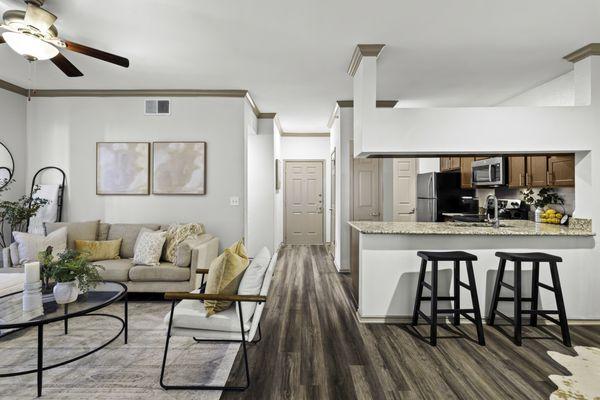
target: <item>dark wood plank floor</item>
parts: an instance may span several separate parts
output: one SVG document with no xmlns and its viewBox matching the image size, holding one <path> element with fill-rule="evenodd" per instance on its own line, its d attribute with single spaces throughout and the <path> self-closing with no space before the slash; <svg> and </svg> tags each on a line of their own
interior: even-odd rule
<svg viewBox="0 0 600 400">
<path fill-rule="evenodd" d="M 524 337 L 529 337 L 520 348 L 494 328 L 485 327 L 487 346 L 482 347 L 463 335 L 476 338 L 474 327 L 464 324 L 458 331 L 453 327 L 439 329 L 438 347 L 432 348 L 417 333 L 427 335 L 428 329 L 425 325 L 415 330 L 407 325 L 362 324 L 358 322 L 350 296 L 350 284 L 348 275 L 338 274 L 323 246 L 289 246 L 282 249 L 262 323 L 263 340 L 249 348 L 252 382 L 248 390 L 242 393 L 224 392 L 222 399 L 547 399 L 555 388 L 548 378 L 549 374 L 569 374 L 562 367 L 552 361 L 546 352 L 551 350 L 575 354 L 551 336 L 559 336 L 559 331 L 553 327 L 524 331 Z M 575 326 L 570 329 L 574 345 L 600 347 L 600 326 Z M 228 383 L 243 383 L 243 369 L 239 353 Z"/>
</svg>

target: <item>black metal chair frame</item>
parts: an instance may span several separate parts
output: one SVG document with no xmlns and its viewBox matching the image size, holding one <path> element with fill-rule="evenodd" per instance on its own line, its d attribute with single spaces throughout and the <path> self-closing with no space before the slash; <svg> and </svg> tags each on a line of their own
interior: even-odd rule
<svg viewBox="0 0 600 400">
<path fill-rule="evenodd" d="M 247 341 L 244 329 L 244 322 L 241 304 L 243 302 L 255 302 L 259 304 L 266 301 L 266 296 L 248 296 L 240 295 L 230 296 L 214 295 L 199 293 L 166 293 L 164 298 L 172 300 L 170 317 L 167 332 L 167 336 L 161 369 L 160 382 L 161 387 L 166 390 L 210 390 L 233 391 L 243 391 L 247 389 L 251 383 L 247 351 L 247 343 L 256 344 L 260 342 L 262 338 L 260 323 L 258 325 L 258 332 L 259 336 L 258 340 L 252 341 Z M 231 300 L 231 298 L 235 298 L 234 302 L 238 309 L 240 325 L 241 340 L 199 339 L 193 336 L 193 340 L 199 343 L 203 342 L 224 343 L 242 343 L 246 382 L 245 386 L 222 386 L 200 385 L 169 385 L 164 382 L 164 377 L 169 346 L 174 313 L 177 300 L 191 299 L 200 300 Z"/>
<path fill-rule="evenodd" d="M 476 325 L 478 337 L 478 343 L 483 346 L 485 342 L 481 315 L 473 270 L 473 265 L 471 260 L 443 260 L 446 261 L 453 261 L 453 280 L 454 292 L 453 296 L 438 296 L 438 260 L 432 260 L 431 284 L 425 283 L 425 276 L 428 259 L 422 258 L 418 281 L 417 292 L 413 311 L 412 326 L 416 326 L 420 315 L 430 326 L 430 344 L 435 347 L 437 343 L 437 323 L 438 314 L 453 314 L 453 319 L 452 323 L 455 327 L 460 325 L 460 317 L 463 316 L 471 322 Z M 467 288 L 470 292 L 473 306 L 472 309 L 460 309 L 460 287 Z M 469 285 L 460 280 L 460 261 L 466 262 L 467 275 L 469 280 Z M 446 301 L 453 301 L 453 307 L 450 309 L 438 309 L 437 300 Z M 421 305 L 421 301 L 430 301 L 431 310 L 429 317 L 420 309 Z M 430 289 L 431 296 L 423 296 L 423 288 Z M 472 312 L 473 317 L 469 316 Z"/>
<path fill-rule="evenodd" d="M 533 265 L 532 272 L 532 296 L 524 298 L 521 294 L 522 284 L 521 280 L 522 266 L 522 261 L 513 261 L 514 265 L 514 285 L 507 284 L 503 280 L 507 259 L 500 257 L 498 270 L 488 317 L 487 324 L 493 326 L 495 322 L 495 316 L 497 315 L 509 322 L 514 326 L 514 341 L 516 345 L 522 346 L 522 318 L 523 314 L 530 314 L 530 326 L 537 327 L 538 315 L 555 324 L 561 327 L 561 333 L 564 345 L 571 348 L 571 341 L 557 265 L 557 261 L 531 261 Z M 557 305 L 557 310 L 538 310 L 539 287 L 554 292 Z M 548 262 L 550 269 L 552 282 L 552 286 L 539 282 L 539 270 L 540 262 Z M 514 316 L 512 319 L 497 309 L 499 301 L 505 302 L 514 301 Z M 514 297 L 501 297 L 500 293 L 502 286 L 514 292 Z M 531 310 L 522 310 L 522 302 L 527 302 L 531 303 Z M 550 316 L 552 314 L 558 314 L 558 320 Z"/>
<path fill-rule="evenodd" d="M 32 197 L 36 184 L 36 180 L 41 172 L 49 170 L 56 170 L 60 173 L 62 177 L 62 181 L 59 186 L 59 190 L 57 200 L 57 217 L 56 222 L 62 222 L 62 213 L 64 198 L 64 191 L 66 180 L 66 174 L 61 168 L 53 166 L 49 166 L 40 169 L 33 175 L 30 193 Z M 26 229 L 28 229 L 30 221 L 28 219 Z"/>
</svg>

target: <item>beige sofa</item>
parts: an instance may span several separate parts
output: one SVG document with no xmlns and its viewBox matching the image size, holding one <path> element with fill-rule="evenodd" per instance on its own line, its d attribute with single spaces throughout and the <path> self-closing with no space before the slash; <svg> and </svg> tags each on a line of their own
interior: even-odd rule
<svg viewBox="0 0 600 400">
<path fill-rule="evenodd" d="M 189 248 L 191 261 L 189 267 L 181 267 L 164 260 L 157 266 L 134 265 L 132 260 L 135 242 L 141 228 L 145 227 L 152 230 L 167 229 L 170 225 L 150 224 L 117 224 L 99 223 L 96 238 L 98 240 L 112 240 L 121 238 L 120 259 L 96 261 L 92 264 L 103 266 L 99 271 L 103 279 L 125 283 L 130 292 L 164 293 L 170 291 L 191 291 L 199 288 L 201 275 L 196 274 L 197 269 L 208 269 L 212 260 L 218 256 L 219 244 L 219 239 L 209 234 L 203 234 L 196 238 L 185 240 Z M 90 241 L 90 237 L 76 237 L 75 229 L 70 229 L 68 235 L 68 241 L 80 239 Z M 17 247 L 13 245 L 4 251 L 10 251 L 12 261 L 18 259 Z M 21 266 L 9 265 L 8 267 L 20 267 Z M 9 269 L 15 272 L 14 268 Z"/>
</svg>

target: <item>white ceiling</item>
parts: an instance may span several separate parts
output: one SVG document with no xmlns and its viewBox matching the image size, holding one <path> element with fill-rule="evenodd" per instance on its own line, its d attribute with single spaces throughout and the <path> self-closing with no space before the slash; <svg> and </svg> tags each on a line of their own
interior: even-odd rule
<svg viewBox="0 0 600 400">
<path fill-rule="evenodd" d="M 425 106 L 490 105 L 568 71 L 572 66 L 561 58 L 568 53 L 591 42 L 600 42 L 600 2 L 596 0 L 485 0 L 424 0 L 311 0 L 295 1 L 269 0 L 47 0 L 45 8 L 58 15 L 57 27 L 63 38 L 128 57 L 132 67 L 125 69 L 69 52 L 64 53 L 86 75 L 82 78 L 67 78 L 49 62 L 38 62 L 33 86 L 45 89 L 249 89 L 262 112 L 278 112 L 285 131 L 298 132 L 324 131 L 335 100 L 352 98 L 352 81 L 345 71 L 356 43 L 386 43 L 379 65 L 378 99 L 400 99 L 403 104 Z M 30 87 L 27 63 L 4 45 L 0 49 L 0 78 L 25 87 Z M 24 7 L 22 1 L 0 0 L 0 11 Z"/>
</svg>

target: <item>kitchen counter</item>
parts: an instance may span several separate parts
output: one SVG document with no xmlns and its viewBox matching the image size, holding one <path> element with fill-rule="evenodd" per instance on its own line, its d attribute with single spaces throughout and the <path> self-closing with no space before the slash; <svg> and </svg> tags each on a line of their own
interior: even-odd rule
<svg viewBox="0 0 600 400">
<path fill-rule="evenodd" d="M 368 221 L 352 221 L 348 224 L 362 234 L 395 234 L 418 235 L 461 235 L 510 236 L 594 236 L 590 224 L 577 224 L 577 226 L 567 226 L 537 223 L 526 220 L 501 220 L 501 228 L 495 228 L 488 224 L 484 223 L 440 222 L 390 222 Z"/>
<path fill-rule="evenodd" d="M 353 295 L 360 321 L 374 323 L 397 322 L 410 320 L 418 280 L 420 260 L 416 254 L 418 250 L 441 251 L 466 251 L 477 256 L 474 273 L 483 314 L 487 313 L 498 265 L 496 251 L 533 252 L 546 252 L 562 257 L 563 262 L 558 266 L 569 319 L 594 319 L 598 314 L 580 294 L 582 290 L 592 293 L 600 282 L 599 273 L 590 274 L 587 266 L 598 266 L 594 250 L 596 238 L 591 228 L 591 220 L 573 218 L 569 227 L 549 224 L 539 224 L 524 220 L 501 220 L 503 227 L 495 228 L 484 223 L 440 222 L 349 222 L 351 233 L 350 269 Z M 439 295 L 447 296 L 452 286 L 451 263 L 440 263 Z M 551 282 L 549 270 L 544 264 L 540 269 L 540 281 Z M 553 304 L 552 292 L 543 291 L 540 295 L 542 304 Z M 524 283 L 530 278 L 530 266 L 527 262 L 523 269 Z M 470 300 L 468 291 L 461 291 L 461 300 L 468 304 Z M 501 304 L 502 311 L 510 314 L 512 303 Z M 511 269 L 507 276 L 513 277 Z M 523 295 L 528 296 L 527 289 Z"/>
</svg>

